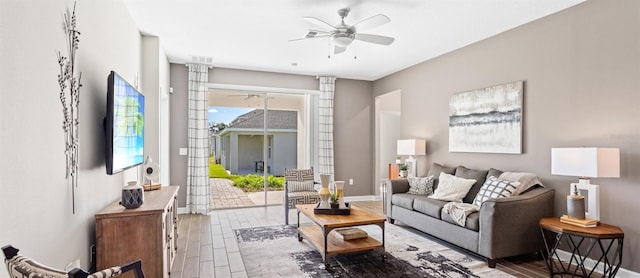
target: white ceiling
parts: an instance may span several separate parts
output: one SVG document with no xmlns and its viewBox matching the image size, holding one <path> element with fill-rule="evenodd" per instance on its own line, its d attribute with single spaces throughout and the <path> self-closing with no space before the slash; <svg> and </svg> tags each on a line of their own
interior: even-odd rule
<svg viewBox="0 0 640 278">
<path fill-rule="evenodd" d="M 311 75 L 324 75 L 365 80 L 374 80 L 553 13 L 584 1 L 579 0 L 269 0 L 124 0 L 143 34 L 158 36 L 171 63 L 189 63 L 193 56 L 211 57 L 215 67 L 220 67 Z M 340 23 L 336 10 L 348 7 L 352 11 L 344 21 L 349 25 L 377 14 L 385 14 L 391 19 L 390 23 L 365 31 L 367 33 L 395 37 L 395 42 L 388 46 L 377 45 L 361 42 L 350 45 L 346 52 L 329 57 L 328 39 L 315 39 L 293 42 L 287 40 L 303 37 L 308 28 L 318 28 L 300 18 L 307 16 L 316 17 L 332 24 Z"/>
</svg>

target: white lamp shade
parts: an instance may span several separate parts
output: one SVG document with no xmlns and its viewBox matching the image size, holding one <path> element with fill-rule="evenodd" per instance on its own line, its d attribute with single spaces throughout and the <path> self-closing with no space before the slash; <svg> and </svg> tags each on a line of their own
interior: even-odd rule
<svg viewBox="0 0 640 278">
<path fill-rule="evenodd" d="M 618 148 L 608 148 L 584 147 L 582 148 L 552 148 L 551 153 L 552 174 L 559 175 L 596 178 L 611 177 L 620 177 L 620 157 Z"/>
<path fill-rule="evenodd" d="M 417 139 L 405 139 L 397 141 L 397 155 L 426 155 L 426 141 Z"/>
</svg>

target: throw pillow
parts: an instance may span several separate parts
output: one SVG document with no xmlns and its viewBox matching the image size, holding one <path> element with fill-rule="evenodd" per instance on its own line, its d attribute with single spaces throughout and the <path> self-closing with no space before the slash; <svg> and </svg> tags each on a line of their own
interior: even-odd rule
<svg viewBox="0 0 640 278">
<path fill-rule="evenodd" d="M 409 194 L 422 195 L 429 195 L 433 193 L 433 183 L 434 179 L 432 175 L 427 177 L 409 177 L 408 179 L 409 185 L 410 187 L 408 192 Z"/>
<path fill-rule="evenodd" d="M 505 172 L 499 176 L 500 179 L 519 182 L 520 184 L 516 190 L 513 195 L 516 196 L 521 194 L 531 188 L 537 185 L 544 187 L 544 186 L 539 180 L 536 175 L 531 173 L 525 172 Z"/>
<path fill-rule="evenodd" d="M 456 169 L 455 167 L 447 167 L 440 164 L 434 162 L 428 172 L 427 176 L 433 176 L 434 178 L 434 188 L 437 188 L 439 181 L 439 177 L 441 172 L 442 172 L 453 175 L 455 173 Z"/>
<path fill-rule="evenodd" d="M 477 181 L 474 179 L 466 179 L 458 177 L 442 172 L 439 177 L 439 186 L 435 190 L 434 194 L 428 197 L 430 198 L 445 201 L 462 202 L 462 200 L 469 191 L 473 185 Z"/>
<path fill-rule="evenodd" d="M 312 181 L 287 181 L 287 190 L 289 193 L 294 192 L 311 191 L 315 191 L 314 188 L 314 182 Z"/>
<path fill-rule="evenodd" d="M 478 206 L 481 206 L 483 202 L 489 199 L 496 198 L 500 198 L 512 196 L 517 189 L 520 184 L 519 182 L 508 181 L 499 179 L 493 176 L 490 176 L 483 185 L 476 196 L 473 203 Z"/>
<path fill-rule="evenodd" d="M 463 202 L 468 203 L 472 203 L 475 197 L 480 189 L 484 183 L 487 176 L 488 170 L 475 170 L 467 168 L 463 166 L 458 166 L 456 169 L 455 176 L 467 179 L 475 179 L 476 181 L 467 194 L 463 199 Z"/>
</svg>

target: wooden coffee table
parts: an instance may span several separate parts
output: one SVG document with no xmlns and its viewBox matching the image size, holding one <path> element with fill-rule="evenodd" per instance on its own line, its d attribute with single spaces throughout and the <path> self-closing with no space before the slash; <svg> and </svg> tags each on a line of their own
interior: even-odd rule
<svg viewBox="0 0 640 278">
<path fill-rule="evenodd" d="M 377 250 L 381 250 L 384 255 L 384 246 L 385 236 L 384 234 L 386 218 L 351 205 L 350 215 L 338 215 L 314 214 L 315 203 L 308 205 L 295 205 L 298 211 L 297 216 L 298 239 L 300 242 L 304 238 L 308 240 L 321 254 L 325 265 L 331 257 L 339 254 Z M 364 225 L 378 225 L 382 231 L 382 242 L 371 237 L 344 241 L 331 231 L 337 228 L 353 227 Z M 302 213 L 313 221 L 317 225 L 300 226 L 300 213 Z"/>
</svg>

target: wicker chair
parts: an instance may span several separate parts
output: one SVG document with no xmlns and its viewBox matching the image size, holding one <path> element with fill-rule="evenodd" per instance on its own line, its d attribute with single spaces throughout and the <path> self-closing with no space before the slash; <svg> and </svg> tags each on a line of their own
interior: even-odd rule
<svg viewBox="0 0 640 278">
<path fill-rule="evenodd" d="M 284 173 L 285 181 L 284 187 L 285 191 L 283 204 L 285 212 L 285 224 L 289 225 L 289 210 L 295 208 L 295 205 L 300 204 L 314 204 L 320 202 L 320 197 L 318 193 L 314 188 L 314 175 L 313 168 L 309 169 L 285 169 Z"/>
<path fill-rule="evenodd" d="M 46 266 L 43 265 L 24 256 L 18 255 L 19 250 L 9 245 L 2 247 L 5 257 L 5 262 L 10 278 L 44 277 L 51 278 L 106 278 L 119 276 L 123 273 L 134 270 L 135 278 L 143 278 L 145 277 L 143 272 L 140 259 L 121 266 L 117 266 L 90 274 L 78 268 L 76 268 L 68 272 L 63 271 Z"/>
</svg>

